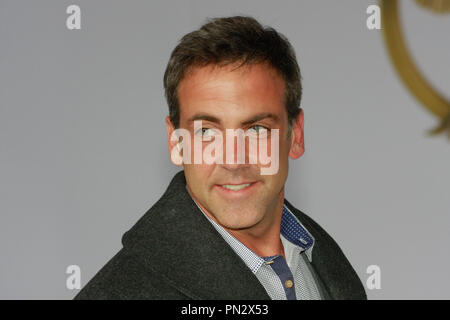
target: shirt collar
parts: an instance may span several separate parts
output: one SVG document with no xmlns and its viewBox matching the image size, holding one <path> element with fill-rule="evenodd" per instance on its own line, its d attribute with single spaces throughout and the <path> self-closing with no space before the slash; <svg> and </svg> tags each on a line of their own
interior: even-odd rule
<svg viewBox="0 0 450 320">
<path fill-rule="evenodd" d="M 300 222 L 296 216 L 290 211 L 290 210 L 284 203 L 283 208 L 280 234 L 287 240 L 299 248 L 301 253 L 304 251 L 310 261 L 312 261 L 312 250 L 315 242 L 314 238 Z M 254 252 L 229 233 L 221 226 L 211 219 L 202 209 L 192 197 L 191 198 L 203 214 L 225 240 L 250 269 L 255 274 L 266 261 L 270 257 L 260 257 Z"/>
</svg>

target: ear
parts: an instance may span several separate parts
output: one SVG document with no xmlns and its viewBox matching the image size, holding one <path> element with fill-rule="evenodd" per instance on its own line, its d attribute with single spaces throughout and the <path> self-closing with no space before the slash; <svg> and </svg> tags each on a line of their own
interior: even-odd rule
<svg viewBox="0 0 450 320">
<path fill-rule="evenodd" d="M 181 166 L 183 165 L 175 162 L 174 161 L 172 157 L 172 149 L 173 151 L 174 152 L 179 152 L 179 148 L 178 150 L 173 150 L 173 148 L 175 148 L 179 147 L 179 145 L 177 141 L 171 140 L 172 134 L 174 134 L 175 128 L 172 123 L 170 119 L 170 116 L 166 116 L 165 120 L 166 124 L 166 128 L 168 136 L 168 143 L 169 155 L 172 163 L 177 166 Z"/>
<path fill-rule="evenodd" d="M 300 112 L 296 119 L 294 120 L 291 135 L 291 141 L 290 148 L 289 157 L 293 159 L 296 159 L 303 155 L 304 151 L 305 151 L 304 142 L 304 118 L 303 109 L 300 109 Z"/>
</svg>

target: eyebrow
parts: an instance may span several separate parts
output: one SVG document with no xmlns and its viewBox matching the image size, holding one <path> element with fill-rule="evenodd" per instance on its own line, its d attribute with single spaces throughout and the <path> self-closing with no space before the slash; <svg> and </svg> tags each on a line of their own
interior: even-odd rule
<svg viewBox="0 0 450 320">
<path fill-rule="evenodd" d="M 276 122 L 279 122 L 279 118 L 276 114 L 268 112 L 266 113 L 261 113 L 254 116 L 240 123 L 243 125 L 248 125 L 267 118 L 271 119 Z M 188 119 L 188 123 L 190 123 L 197 120 L 204 120 L 219 124 L 221 124 L 221 120 L 211 115 L 202 113 L 199 113 L 194 115 Z"/>
</svg>

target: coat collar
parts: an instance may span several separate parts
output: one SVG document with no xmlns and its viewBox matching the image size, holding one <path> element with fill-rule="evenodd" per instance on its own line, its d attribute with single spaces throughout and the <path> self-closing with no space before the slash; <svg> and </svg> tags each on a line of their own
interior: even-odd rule
<svg viewBox="0 0 450 320">
<path fill-rule="evenodd" d="M 132 253 L 151 271 L 167 281 L 174 287 L 192 299 L 252 299 L 261 300 L 270 299 L 264 288 L 246 265 L 206 219 L 188 193 L 185 187 L 186 183 L 184 171 L 180 171 L 172 179 L 167 189 L 160 199 L 156 202 L 132 228 L 123 235 L 122 241 L 124 248 Z M 308 217 L 294 207 L 285 198 L 285 204 L 305 226 L 314 237 L 316 242 L 313 254 L 313 265 L 320 279 L 325 280 L 325 290 L 331 294 L 333 298 L 339 298 L 347 293 L 342 291 L 339 285 L 343 279 L 326 265 L 330 262 L 324 259 L 322 252 L 333 255 L 332 250 L 322 243 L 322 229 L 318 230 L 315 223 Z M 333 292 L 338 295 L 333 297 Z"/>
<path fill-rule="evenodd" d="M 150 270 L 166 279 L 176 288 L 193 299 L 270 299 L 265 290 L 258 280 L 203 215 L 199 210 L 185 188 L 186 181 L 184 171 L 180 171 L 173 178 L 164 194 L 129 231 L 124 234 L 122 241 L 124 248 L 131 250 Z"/>
</svg>

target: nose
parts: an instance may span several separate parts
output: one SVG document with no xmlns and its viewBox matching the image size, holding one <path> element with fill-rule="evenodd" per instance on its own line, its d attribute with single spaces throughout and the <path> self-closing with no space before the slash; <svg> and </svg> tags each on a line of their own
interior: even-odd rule
<svg viewBox="0 0 450 320">
<path fill-rule="evenodd" d="M 220 166 L 229 171 L 236 171 L 249 168 L 251 166 L 248 163 L 244 164 L 231 164 L 223 163 L 225 164 L 221 164 Z"/>
<path fill-rule="evenodd" d="M 240 134 L 236 135 L 232 135 L 226 136 L 223 142 L 224 158 L 223 164 L 221 164 L 222 167 L 230 171 L 235 171 L 239 169 L 244 169 L 250 167 L 248 147 L 248 140 L 245 135 Z"/>
</svg>

